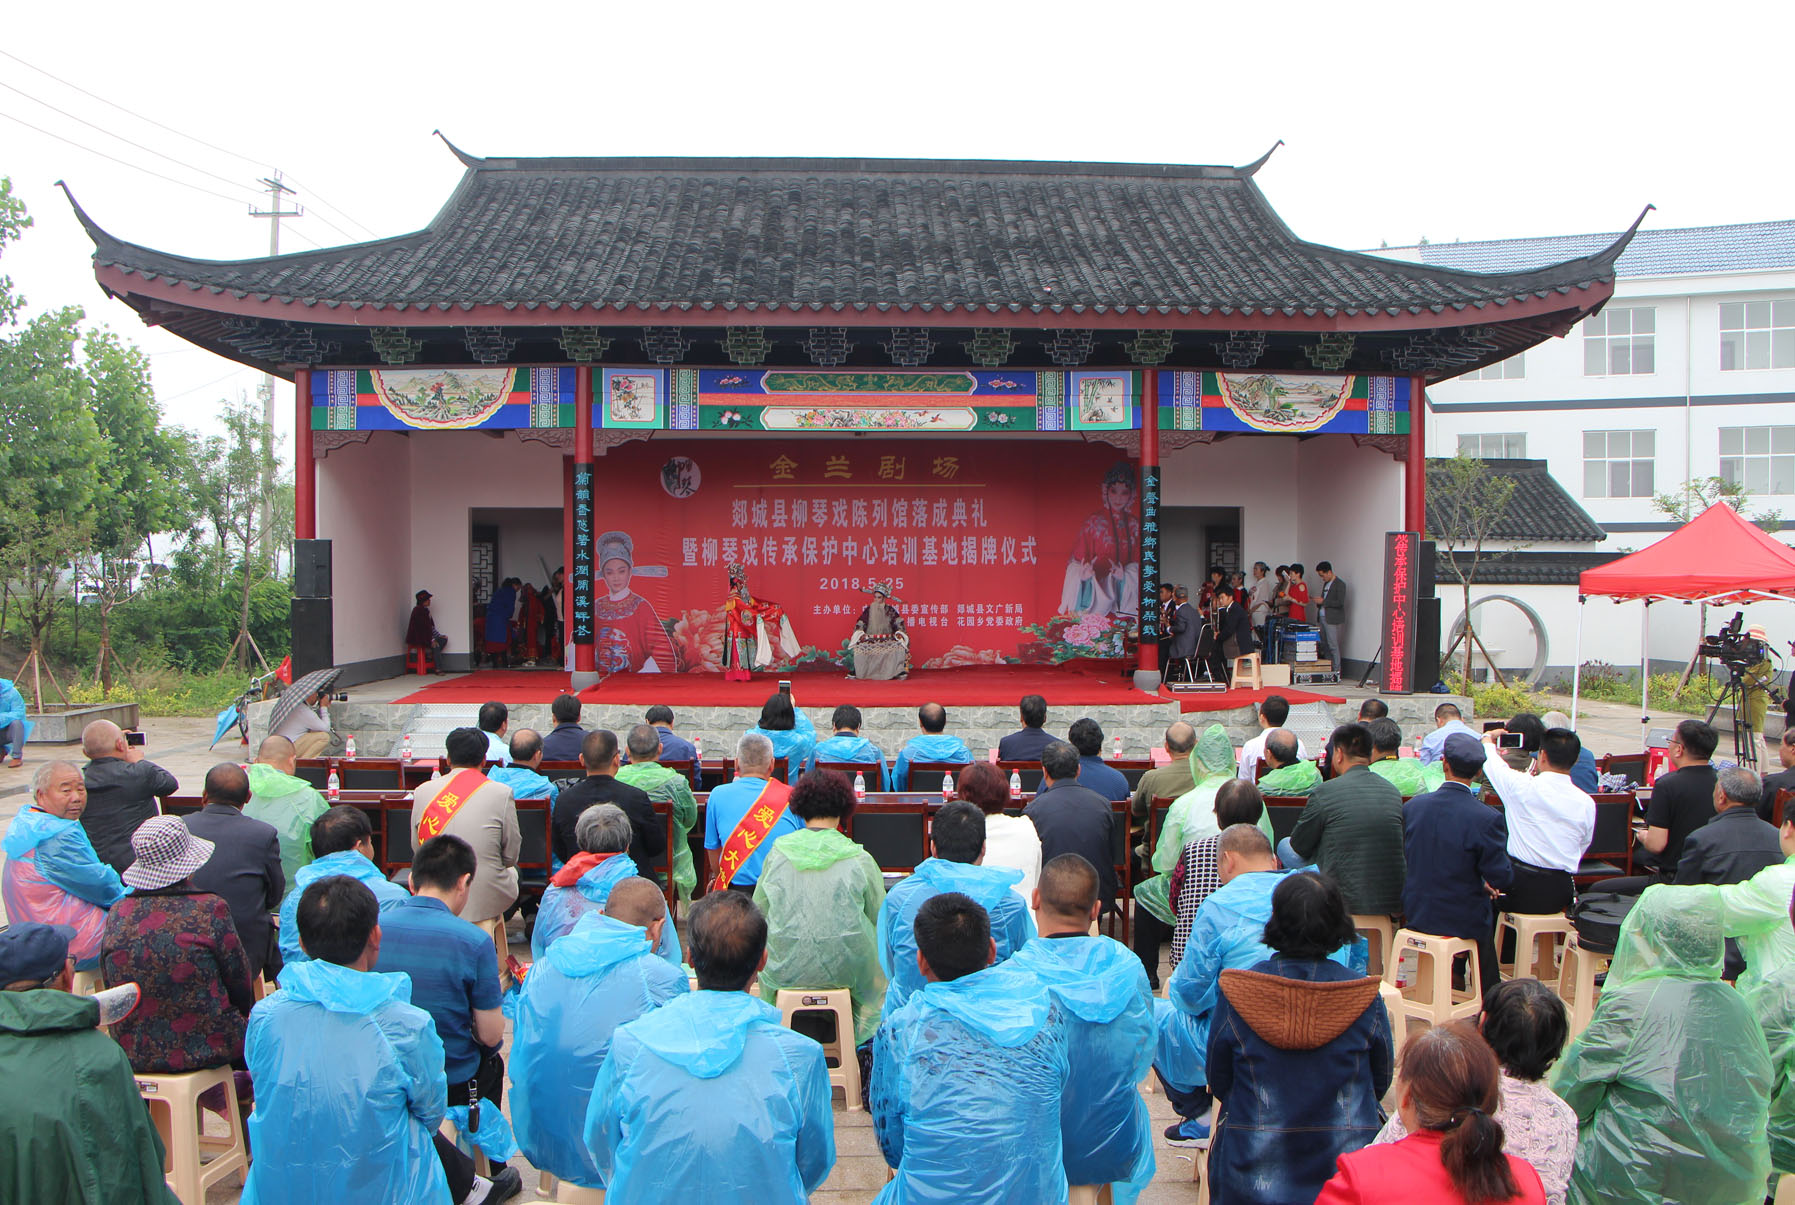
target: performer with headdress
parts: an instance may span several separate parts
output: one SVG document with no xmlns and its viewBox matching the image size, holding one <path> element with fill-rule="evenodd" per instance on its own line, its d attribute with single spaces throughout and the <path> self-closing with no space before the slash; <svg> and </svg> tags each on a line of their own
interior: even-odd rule
<svg viewBox="0 0 1795 1205">
<path fill-rule="evenodd" d="M 747 587 L 745 568 L 740 562 L 732 562 L 726 567 L 729 583 L 729 596 L 724 604 L 725 632 L 723 659 L 726 681 L 746 681 L 750 679 L 750 669 L 770 666 L 774 660 L 769 630 L 777 634 L 780 649 L 787 658 L 797 656 L 801 651 L 788 618 L 779 604 L 755 599 Z"/>
<path fill-rule="evenodd" d="M 625 672 L 675 672 L 678 668 L 670 638 L 651 604 L 631 589 L 632 574 L 639 572 L 646 576 L 666 576 L 665 567 L 633 565 L 633 539 L 623 531 L 609 531 L 598 536 L 597 555 L 606 593 L 593 604 L 596 670 L 606 674 Z"/>
<path fill-rule="evenodd" d="M 1091 616 L 1138 615 L 1139 608 L 1140 515 L 1136 507 L 1137 492 L 1136 471 L 1128 461 L 1117 461 L 1106 474 L 1102 486 L 1102 507 L 1088 516 L 1077 533 L 1068 558 L 1059 613 Z"/>
<path fill-rule="evenodd" d="M 889 680 L 906 678 L 910 667 L 909 642 L 901 614 L 892 603 L 892 581 L 873 581 L 870 590 L 874 601 L 861 611 L 849 642 L 852 677 L 864 680 Z"/>
</svg>

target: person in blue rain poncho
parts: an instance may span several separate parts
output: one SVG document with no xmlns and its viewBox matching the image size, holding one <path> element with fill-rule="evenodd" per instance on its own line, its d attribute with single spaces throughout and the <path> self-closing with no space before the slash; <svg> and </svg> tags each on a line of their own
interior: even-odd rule
<svg viewBox="0 0 1795 1205">
<path fill-rule="evenodd" d="M 776 690 L 763 705 L 758 724 L 746 732 L 761 734 L 771 740 L 775 759 L 785 759 L 787 766 L 785 782 L 795 783 L 802 770 L 812 762 L 816 744 L 816 729 L 809 717 L 794 707 L 791 694 Z"/>
<path fill-rule="evenodd" d="M 0 755 L 4 755 L 9 769 L 21 766 L 24 746 L 34 726 L 27 718 L 27 708 L 21 693 L 11 680 L 0 679 Z"/>
<path fill-rule="evenodd" d="M 1551 1072 L 1549 1086 L 1578 1115 L 1578 1140 L 1568 1197 L 1572 1205 L 1676 1202 L 1680 1205 L 1733 1205 L 1764 1200 L 1771 1167 L 1768 1133 L 1773 1067 L 1762 1029 L 1739 992 L 1721 980 L 1725 950 L 1721 887 L 1655 885 L 1647 888 L 1623 922 L 1610 969 L 1591 1020 Z"/>
<path fill-rule="evenodd" d="M 284 964 L 304 963 L 309 957 L 301 945 L 296 917 L 300 899 L 309 884 L 334 876 L 347 876 L 364 884 L 373 892 L 382 909 L 411 899 L 409 891 L 387 879 L 373 862 L 372 828 L 364 811 L 343 803 L 330 808 L 313 822 L 310 831 L 315 860 L 297 871 L 292 885 L 280 908 L 278 942 Z"/>
<path fill-rule="evenodd" d="M 897 755 L 890 776 L 891 788 L 896 791 L 907 791 L 909 768 L 914 763 L 947 763 L 963 765 L 971 762 L 972 758 L 969 748 L 961 738 L 945 734 L 948 713 L 937 703 L 925 703 L 918 708 L 918 717 L 921 733 L 909 740 Z"/>
<path fill-rule="evenodd" d="M 688 991 L 687 977 L 679 968 L 654 955 L 650 945 L 667 922 L 664 901 L 654 881 L 637 877 L 615 885 L 603 914 L 587 913 L 533 965 L 516 1001 L 511 1065 L 513 1126 L 520 1146 L 531 1165 L 578 1187 L 604 1189 L 607 1183 L 583 1137 L 593 1087 L 618 1027 Z"/>
<path fill-rule="evenodd" d="M 1097 870 L 1077 854 L 1062 854 L 1044 865 L 1033 900 L 1040 937 L 1019 950 L 1004 966 L 1033 975 L 1053 993 L 1063 1013 L 1068 1035 L 1069 1078 L 1061 1104 L 1063 1162 L 1070 1185 L 1110 1185 L 1116 1205 L 1130 1205 L 1151 1180 L 1157 1167 L 1148 1112 L 1137 1086 L 1151 1065 L 1155 1036 L 1152 992 L 1139 957 L 1114 939 L 1087 933 L 1099 910 Z"/>
<path fill-rule="evenodd" d="M 410 981 L 405 975 L 372 973 L 379 951 L 378 904 L 368 887 L 340 874 L 316 881 L 299 891 L 298 934 L 316 959 L 285 967 L 279 990 L 256 1005 L 249 1022 L 245 1056 L 257 1093 L 247 1132 L 254 1155 L 242 1193 L 242 1205 L 390 1205 L 450 1205 L 454 1199 L 434 1142 L 447 1110 L 443 1047 L 428 1013 L 409 1004 Z"/>
<path fill-rule="evenodd" d="M 573 930 L 578 919 L 589 913 L 602 911 L 615 884 L 639 876 L 639 869 L 626 852 L 633 836 L 628 815 L 613 804 L 599 804 L 584 811 L 576 822 L 575 837 L 581 851 L 552 876 L 537 913 L 531 939 L 532 959 L 540 960 L 555 941 Z M 654 952 L 678 967 L 684 956 L 674 924 L 663 926 L 654 944 Z"/>
<path fill-rule="evenodd" d="M 1214 801 L 1222 785 L 1237 774 L 1235 751 L 1223 726 L 1211 723 L 1201 734 L 1188 757 L 1194 788 L 1178 797 L 1167 811 L 1155 839 L 1150 863 L 1155 875 L 1136 885 L 1134 895 L 1138 907 L 1145 908 L 1155 920 L 1174 927 L 1178 920 L 1170 899 L 1170 881 L 1188 843 L 1218 834 Z M 1273 833 L 1268 813 L 1262 810 L 1258 826 L 1270 839 Z"/>
<path fill-rule="evenodd" d="M 1026 904 L 1013 888 L 1023 877 L 1021 870 L 979 865 L 985 846 L 985 817 L 976 805 L 959 800 L 943 805 L 932 820 L 931 834 L 934 856 L 920 863 L 912 874 L 889 889 L 879 915 L 875 939 L 881 969 L 888 980 L 882 1014 L 888 1018 L 924 982 L 916 961 L 914 917 L 928 898 L 946 892 L 958 892 L 973 898 L 989 915 L 999 962 L 1009 957 L 1034 935 L 1035 926 Z"/>
<path fill-rule="evenodd" d="M 765 958 L 767 924 L 750 898 L 736 891 L 707 893 L 691 910 L 690 937 L 699 990 L 673 999 L 615 1031 L 610 1050 L 593 1087 L 585 1123 L 585 1141 L 608 1184 L 607 1205 L 700 1201 L 710 1205 L 800 1205 L 826 1180 L 836 1157 L 829 1079 L 820 1044 L 781 1025 L 779 1012 L 746 991 Z"/>
<path fill-rule="evenodd" d="M 1167 999 L 1156 1002 L 1156 1048 L 1153 1064 L 1172 1104 L 1184 1121 L 1166 1130 L 1168 1141 L 1200 1144 L 1208 1139 L 1207 1057 L 1211 1025 L 1222 969 L 1246 969 L 1274 955 L 1263 939 L 1265 926 L 1272 914 L 1272 894 L 1285 875 L 1268 839 L 1255 825 L 1237 824 L 1223 831 L 1218 841 L 1218 878 L 1222 884 L 1199 908 L 1182 956 L 1169 981 Z M 1364 963 L 1353 964 L 1358 947 L 1344 947 L 1330 959 L 1363 972 Z"/>
<path fill-rule="evenodd" d="M 72 929 L 69 952 L 79 970 L 93 970 L 98 964 L 108 909 L 130 893 L 115 869 L 100 860 L 79 820 L 88 802 L 82 771 L 70 762 L 55 760 L 42 764 L 34 776 L 32 800 L 9 823 L 3 842 L 5 865 L 0 871 L 0 902 L 11 921 L 65 925 Z"/>
<path fill-rule="evenodd" d="M 875 1200 L 876 1205 L 977 1202 L 1064 1202 L 1069 1192 L 1062 1156 L 1061 1109 L 1069 1088 L 1068 1034 L 1061 1007 L 1039 977 L 1008 963 L 992 966 L 996 951 L 985 909 L 963 893 L 950 892 L 931 897 L 916 915 L 918 965 L 927 983 L 883 1023 L 876 1038 L 871 1104 L 877 1140 L 895 1175 Z"/>
<path fill-rule="evenodd" d="M 820 763 L 858 763 L 867 765 L 865 776 L 867 791 L 889 790 L 890 768 L 883 752 L 877 745 L 859 734 L 863 723 L 862 712 L 856 707 L 844 704 L 835 708 L 832 717 L 833 736 L 817 743 L 807 769 L 813 769 Z"/>
</svg>

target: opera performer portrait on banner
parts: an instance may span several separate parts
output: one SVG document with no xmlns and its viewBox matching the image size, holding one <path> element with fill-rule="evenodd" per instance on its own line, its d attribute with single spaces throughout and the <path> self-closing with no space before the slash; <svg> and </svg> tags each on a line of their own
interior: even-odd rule
<svg viewBox="0 0 1795 1205">
<path fill-rule="evenodd" d="M 778 604 L 754 598 L 748 588 L 744 566 L 740 562 L 727 565 L 729 595 L 723 607 L 725 622 L 723 661 L 725 681 L 746 681 L 750 679 L 750 669 L 770 666 L 774 661 L 770 631 L 777 636 L 780 650 L 787 658 L 796 657 L 802 651 L 783 608 Z"/>
<path fill-rule="evenodd" d="M 664 566 L 635 566 L 633 557 L 634 545 L 629 533 L 609 530 L 599 536 L 597 544 L 598 557 L 606 594 L 593 605 L 596 670 L 606 674 L 625 672 L 674 672 L 678 669 L 672 642 L 651 604 L 631 589 L 632 575 L 666 576 Z"/>
<path fill-rule="evenodd" d="M 872 582 L 870 590 L 874 597 L 872 603 L 862 609 L 849 640 L 852 677 L 864 680 L 890 680 L 907 678 L 910 666 L 909 641 L 901 615 L 891 600 L 893 583 L 888 580 Z"/>
<path fill-rule="evenodd" d="M 1059 612 L 1093 617 L 1134 616 L 1139 612 L 1139 570 L 1141 526 L 1137 505 L 1136 469 L 1129 461 L 1118 461 L 1106 472 L 1102 485 L 1102 508 L 1089 515 L 1079 529 L 1069 554 Z"/>
</svg>

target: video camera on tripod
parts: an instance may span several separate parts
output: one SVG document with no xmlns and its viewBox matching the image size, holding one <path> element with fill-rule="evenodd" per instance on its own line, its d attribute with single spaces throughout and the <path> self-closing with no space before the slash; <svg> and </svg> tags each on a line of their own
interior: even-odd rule
<svg viewBox="0 0 1795 1205">
<path fill-rule="evenodd" d="M 1754 767 L 1757 763 L 1757 745 L 1750 699 L 1753 692 L 1784 710 L 1791 720 L 1795 719 L 1782 692 L 1774 685 L 1775 669 L 1767 668 L 1773 654 L 1761 628 L 1745 629 L 1742 611 L 1736 611 L 1731 621 L 1712 636 L 1702 637 L 1697 654 L 1717 661 L 1728 669 L 1728 682 L 1708 713 L 1707 721 L 1710 725 L 1723 707 L 1731 709 L 1735 756 L 1743 767 Z"/>
<path fill-rule="evenodd" d="M 1743 611 L 1736 611 L 1730 622 L 1713 635 L 1702 638 L 1698 650 L 1700 655 L 1719 661 L 1735 673 L 1740 673 L 1768 659 L 1770 655 L 1768 644 L 1743 629 Z"/>
</svg>

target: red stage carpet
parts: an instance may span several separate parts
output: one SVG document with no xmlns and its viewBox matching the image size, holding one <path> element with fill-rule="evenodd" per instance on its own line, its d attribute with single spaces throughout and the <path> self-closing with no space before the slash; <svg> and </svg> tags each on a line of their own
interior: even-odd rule
<svg viewBox="0 0 1795 1205">
<path fill-rule="evenodd" d="M 1038 692 L 1053 706 L 1076 704 L 1154 704 L 1164 699 L 1138 690 L 1112 667 L 1005 665 L 914 671 L 903 681 L 858 682 L 840 675 L 815 672 L 793 674 L 795 696 L 801 706 L 830 707 L 845 702 L 861 707 L 912 706 L 929 700 L 946 705 L 1016 705 L 1022 696 Z M 720 674 L 617 675 L 580 695 L 584 701 L 646 706 L 758 707 L 777 688 L 778 674 L 761 673 L 751 682 L 724 682 Z M 423 687 L 394 701 L 398 703 L 475 703 L 496 700 L 510 704 L 547 703 L 569 687 L 565 671 L 484 670 L 444 680 L 419 679 Z"/>
<path fill-rule="evenodd" d="M 1218 692 L 1197 692 L 1174 694 L 1162 691 L 1162 696 L 1178 702 L 1183 713 L 1229 710 L 1256 705 L 1272 694 L 1282 695 L 1291 704 L 1319 702 L 1338 704 L 1345 702 L 1345 698 L 1280 686 L 1271 688 L 1230 690 Z"/>
</svg>

